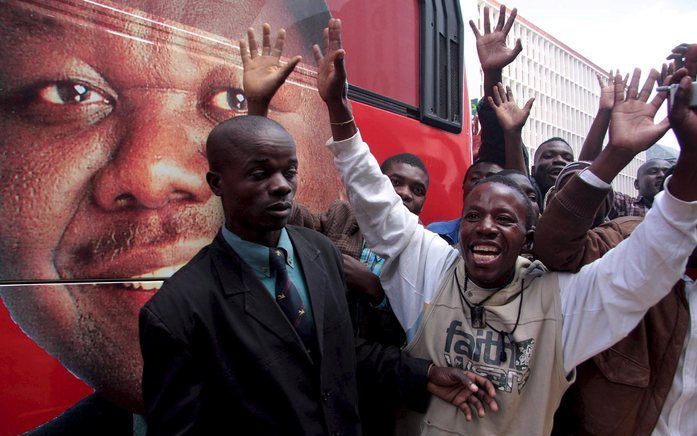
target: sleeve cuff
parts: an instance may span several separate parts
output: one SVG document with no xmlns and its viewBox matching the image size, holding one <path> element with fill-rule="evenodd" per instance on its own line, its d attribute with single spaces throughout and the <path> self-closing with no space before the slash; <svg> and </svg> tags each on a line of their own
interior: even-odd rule
<svg viewBox="0 0 697 436">
<path fill-rule="evenodd" d="M 591 186 L 595 187 L 599 189 L 609 190 L 612 188 L 611 185 L 602 180 L 593 173 L 588 169 L 585 169 L 579 174 L 579 178 Z"/>
<path fill-rule="evenodd" d="M 362 138 L 359 129 L 352 137 L 339 141 L 335 141 L 333 137 L 330 137 L 326 142 L 326 146 L 332 149 L 339 150 L 350 148 L 354 144 L 362 142 Z"/>
<path fill-rule="evenodd" d="M 694 222 L 697 215 L 697 201 L 693 202 L 687 202 L 676 198 L 670 193 L 668 187 L 671 176 L 664 182 L 666 187 L 663 192 L 657 194 L 654 203 L 654 207 L 658 204 L 665 217 L 671 222 L 690 223 Z"/>
</svg>

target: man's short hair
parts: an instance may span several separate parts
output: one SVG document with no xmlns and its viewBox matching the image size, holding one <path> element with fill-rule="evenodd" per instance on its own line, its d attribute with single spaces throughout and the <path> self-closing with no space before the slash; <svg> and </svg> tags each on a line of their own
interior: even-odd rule
<svg viewBox="0 0 697 436">
<path fill-rule="evenodd" d="M 465 173 L 462 182 L 463 186 L 464 185 L 470 172 L 476 167 L 480 165 L 485 163 L 499 165 L 495 162 L 482 159 L 481 160 L 477 159 L 468 167 Z"/>
<path fill-rule="evenodd" d="M 533 229 L 536 217 L 531 201 L 520 187 L 516 183 L 506 176 L 498 173 L 482 179 L 476 182 L 474 187 L 488 183 L 498 183 L 506 186 L 514 190 L 523 202 L 525 209 L 525 216 L 526 222 L 525 227 L 526 231 Z M 466 195 L 469 196 L 470 192 Z"/>
<path fill-rule="evenodd" d="M 539 210 L 542 211 L 544 207 L 544 199 L 540 189 L 533 177 L 519 170 L 511 169 L 505 169 L 496 174 L 505 177 L 511 175 L 519 175 L 523 176 L 528 179 L 535 192 L 536 197 Z"/>
<path fill-rule="evenodd" d="M 384 174 L 393 164 L 402 163 L 418 168 L 423 171 L 426 175 L 427 179 L 429 178 L 429 174 L 423 162 L 417 155 L 410 153 L 402 153 L 395 155 L 391 156 L 384 160 L 380 167 L 381 170 Z"/>
<path fill-rule="evenodd" d="M 542 146 L 548 143 L 559 141 L 557 142 L 562 142 L 568 146 L 573 150 L 573 149 L 569 143 L 564 139 L 560 137 L 552 137 L 548 139 L 539 144 L 534 154 L 534 161 L 537 161 Z"/>
<path fill-rule="evenodd" d="M 671 163 L 667 160 L 663 158 L 651 158 L 645 162 L 637 169 L 636 178 L 638 179 L 645 171 L 647 166 L 652 163 L 660 161 L 662 161 L 666 162 L 670 164 Z"/>
<path fill-rule="evenodd" d="M 214 170 L 220 169 L 219 166 L 229 161 L 238 149 L 243 146 L 257 144 L 260 136 L 259 132 L 265 132 L 270 131 L 283 136 L 287 136 L 290 141 L 293 142 L 292 138 L 285 128 L 277 122 L 267 117 L 256 115 L 242 115 L 230 118 L 216 125 L 209 134 L 206 143 L 206 155 L 210 168 Z"/>
</svg>

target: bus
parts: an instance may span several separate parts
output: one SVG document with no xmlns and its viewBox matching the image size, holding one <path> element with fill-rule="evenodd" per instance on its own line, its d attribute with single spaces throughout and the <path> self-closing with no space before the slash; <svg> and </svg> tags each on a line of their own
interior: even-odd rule
<svg viewBox="0 0 697 436">
<path fill-rule="evenodd" d="M 51 431 L 78 435 L 81 428 L 102 428 L 108 434 L 137 434 L 142 427 L 141 368 L 137 323 L 138 311 L 172 273 L 212 240 L 223 221 L 220 204 L 206 186 L 205 140 L 213 125 L 246 112 L 238 41 L 250 26 L 259 31 L 263 22 L 287 29 L 286 55 L 302 54 L 303 60 L 271 103 L 269 116 L 284 125 L 297 141 L 300 166 L 297 200 L 318 213 L 344 194 L 325 142 L 330 136 L 326 111 L 317 93 L 311 45 L 318 42 L 330 16 L 342 18 L 352 105 L 357 124 L 378 160 L 406 151 L 421 156 L 430 174 L 430 186 L 421 220 L 425 224 L 460 214 L 462 177 L 471 160 L 470 110 L 464 84 L 463 23 L 458 1 L 332 0 L 10 0 L 0 2 L 0 292 L 0 380 L 0 434 L 13 435 L 31 431 L 57 418 Z"/>
</svg>

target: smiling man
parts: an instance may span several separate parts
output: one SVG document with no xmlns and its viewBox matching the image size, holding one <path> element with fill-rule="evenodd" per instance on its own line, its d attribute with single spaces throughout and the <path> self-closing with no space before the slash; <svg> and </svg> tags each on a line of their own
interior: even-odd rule
<svg viewBox="0 0 697 436">
<path fill-rule="evenodd" d="M 523 191 L 509 179 L 493 176 L 479 183 L 466 195 L 460 232 L 460 252 L 420 225 L 415 217 L 404 208 L 380 170 L 352 120 L 350 103 L 342 93 L 344 76 L 339 22 L 333 24 L 324 58 L 317 48 L 314 53 L 321 66 L 331 61 L 335 74 L 327 74 L 326 91 L 319 90 L 329 109 L 333 137 L 329 144 L 368 245 L 386 260 L 381 281 L 392 306 L 407 333 L 409 343 L 404 349 L 413 356 L 430 358 L 440 364 L 468 369 L 487 376 L 498 389 L 497 401 L 502 404 L 501 412 L 469 425 L 451 405 L 434 398 L 425 416 L 404 422 L 397 434 L 457 434 L 480 435 L 499 434 L 542 435 L 551 433 L 553 416 L 565 390 L 574 379 L 574 368 L 589 357 L 609 347 L 628 334 L 653 304 L 660 300 L 683 273 L 688 256 L 697 244 L 697 196 L 693 189 L 697 159 L 693 149 L 685 149 L 665 192 L 657 197 L 653 210 L 624 243 L 575 274 L 548 273 L 541 264 L 517 257 L 531 239 L 532 204 Z M 627 110 L 613 112 L 613 123 L 628 126 L 618 134 L 611 132 L 610 141 L 632 144 L 666 133 L 667 121 L 654 126 L 653 117 L 666 96 L 661 93 L 651 104 L 646 102 L 655 81 L 653 74 L 640 94 L 633 84 L 626 93 L 620 77 L 616 83 L 615 105 Z M 584 176 L 585 182 L 608 190 L 607 168 Z"/>
<path fill-rule="evenodd" d="M 478 181 L 485 178 L 502 171 L 502 167 L 495 163 L 484 161 L 478 161 L 469 166 L 465 174 L 462 183 L 463 203 L 466 196 L 472 189 Z M 459 229 L 462 218 L 461 217 L 447 221 L 434 222 L 428 225 L 427 229 L 440 235 L 445 240 L 452 245 L 457 246 L 459 243 Z"/>
</svg>

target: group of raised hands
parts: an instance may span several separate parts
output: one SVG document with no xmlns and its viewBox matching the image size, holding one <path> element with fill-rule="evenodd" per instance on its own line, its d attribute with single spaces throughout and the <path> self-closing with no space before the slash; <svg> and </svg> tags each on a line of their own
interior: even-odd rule
<svg viewBox="0 0 697 436">
<path fill-rule="evenodd" d="M 639 152 L 647 149 L 672 127 L 681 145 L 681 155 L 687 154 L 697 163 L 697 110 L 689 107 L 691 83 L 697 76 L 697 45 L 683 45 L 675 48 L 669 58 L 673 60 L 673 65 L 664 65 L 661 73 L 652 68 L 640 90 L 641 70 L 635 69 L 630 78 L 617 72 L 607 78 L 597 77 L 601 89 L 598 114 L 580 157 L 592 160 L 599 158 L 595 163 L 594 174 L 609 182 Z M 506 20 L 506 8 L 502 4 L 496 26 L 492 31 L 487 6 L 484 11 L 483 33 L 470 21 L 476 41 L 477 51 L 484 74 L 485 96 L 496 114 L 506 142 L 507 167 L 528 171 L 520 151 L 522 146 L 521 132 L 530 114 L 535 99 L 530 99 L 521 107 L 516 104 L 512 91 L 501 83 L 502 69 L 513 61 L 522 50 L 521 39 L 516 40 L 512 48 L 505 43 L 518 13 L 514 8 Z M 297 56 L 281 61 L 285 39 L 285 29 L 278 30 L 273 46 L 270 25 L 264 24 L 262 30 L 262 44 L 260 52 L 253 28 L 247 30 L 247 39 L 238 41 L 244 70 L 243 85 L 250 115 L 267 116 L 269 103 L 302 58 Z M 327 105 L 333 138 L 337 141 L 351 137 L 357 132 L 347 94 L 348 90 L 347 77 L 344 60 L 346 55 L 341 42 L 341 20 L 332 18 L 323 32 L 323 49 L 316 45 L 312 47 L 317 68 L 317 88 L 320 96 Z M 498 411 L 494 388 L 490 381 L 471 372 L 433 367 L 429 373 L 428 391 L 461 408 L 467 420 L 471 420 L 473 411 L 482 418 L 487 410 Z M 666 119 L 654 123 L 655 115 L 667 97 L 667 91 L 659 92 L 649 100 L 658 80 L 665 85 L 675 84 L 679 86 Z M 609 124 L 609 152 L 599 156 L 603 140 Z"/>
<path fill-rule="evenodd" d="M 631 76 L 611 71 L 608 78 L 597 75 L 600 91 L 598 114 L 589 132 L 579 157 L 580 160 L 595 160 L 600 153 L 605 134 L 609 126 L 609 145 L 619 151 L 623 151 L 629 156 L 629 160 L 621 159 L 616 163 L 623 168 L 635 155 L 656 143 L 671 127 L 674 131 L 684 152 L 697 148 L 697 112 L 689 107 L 691 84 L 697 76 L 697 44 L 681 44 L 673 49 L 667 59 L 673 60 L 673 64 L 663 64 L 661 73 L 652 68 L 640 90 L 641 70 L 635 69 Z M 530 99 L 521 107 L 517 105 L 510 89 L 501 83 L 502 69 L 513 61 L 522 50 L 521 39 L 516 40 L 512 48 L 506 44 L 506 39 L 512 27 L 518 11 L 514 8 L 506 20 L 506 6 L 501 5 L 496 26 L 492 31 L 489 16 L 489 8 L 485 6 L 482 34 L 473 21 L 469 23 L 475 36 L 478 55 L 484 75 L 485 97 L 496 114 L 506 142 L 506 167 L 527 171 L 520 149 L 522 142 L 520 134 L 533 106 L 534 99 Z M 657 92 L 651 100 L 650 96 L 657 84 L 667 85 L 678 84 L 679 88 L 670 105 L 668 117 L 654 124 L 655 114 L 666 99 L 668 93 L 664 91 Z"/>
</svg>

